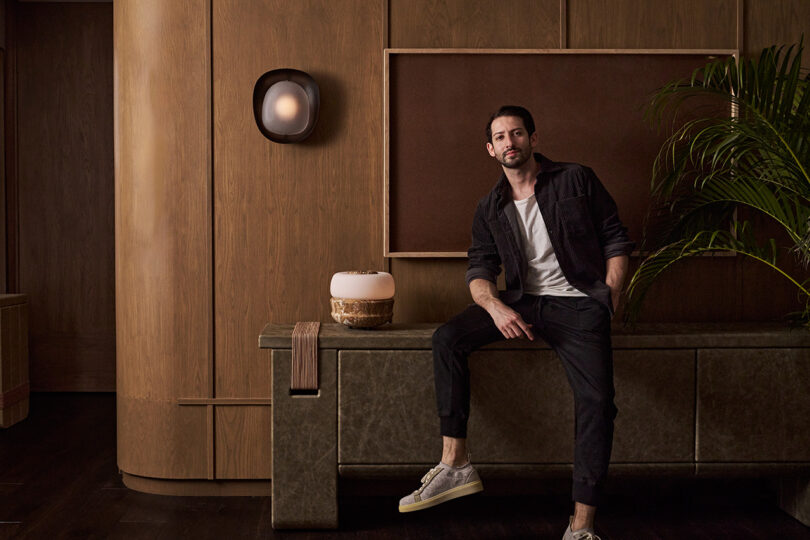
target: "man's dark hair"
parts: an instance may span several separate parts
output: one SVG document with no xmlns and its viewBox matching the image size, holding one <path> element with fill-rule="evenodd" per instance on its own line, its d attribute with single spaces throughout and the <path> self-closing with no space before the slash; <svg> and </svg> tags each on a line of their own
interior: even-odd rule
<svg viewBox="0 0 810 540">
<path fill-rule="evenodd" d="M 535 131 L 535 126 L 533 118 L 529 111 L 523 107 L 512 105 L 506 105 L 501 107 L 498 111 L 492 114 L 486 126 L 486 135 L 488 143 L 492 143 L 492 133 L 491 126 L 493 121 L 500 117 L 509 116 L 513 116 L 521 118 L 528 135 L 531 136 Z"/>
</svg>

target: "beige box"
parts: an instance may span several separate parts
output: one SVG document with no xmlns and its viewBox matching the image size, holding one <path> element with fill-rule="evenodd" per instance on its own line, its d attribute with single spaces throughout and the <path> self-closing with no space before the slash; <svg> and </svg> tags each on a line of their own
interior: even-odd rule
<svg viewBox="0 0 810 540">
<path fill-rule="evenodd" d="M 29 366 L 28 343 L 28 317 L 27 294 L 0 294 L 0 427 L 7 428 L 27 417 L 29 409 Z"/>
</svg>

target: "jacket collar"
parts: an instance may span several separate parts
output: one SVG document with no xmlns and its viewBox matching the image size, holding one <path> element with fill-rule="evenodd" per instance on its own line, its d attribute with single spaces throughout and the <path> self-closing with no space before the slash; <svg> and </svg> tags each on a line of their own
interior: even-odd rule
<svg viewBox="0 0 810 540">
<path fill-rule="evenodd" d="M 501 208 L 512 201 L 511 194 L 511 187 L 505 174 L 503 171 L 495 188 L 496 200 L 496 207 Z M 540 165 L 540 170 L 538 174 L 538 179 L 541 174 L 553 172 L 562 169 L 560 164 L 549 159 L 539 153 L 533 153 L 534 158 Z"/>
</svg>

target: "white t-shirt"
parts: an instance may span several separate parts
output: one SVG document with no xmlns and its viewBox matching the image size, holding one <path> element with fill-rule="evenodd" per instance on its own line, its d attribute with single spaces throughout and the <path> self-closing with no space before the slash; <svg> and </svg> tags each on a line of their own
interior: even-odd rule
<svg viewBox="0 0 810 540">
<path fill-rule="evenodd" d="M 528 198 L 514 202 L 519 218 L 518 227 L 520 231 L 523 251 L 528 263 L 528 268 L 523 291 L 528 294 L 537 295 L 570 296 L 583 297 L 587 295 L 572 286 L 565 277 L 560 267 L 549 238 L 548 232 L 534 194 Z"/>
</svg>

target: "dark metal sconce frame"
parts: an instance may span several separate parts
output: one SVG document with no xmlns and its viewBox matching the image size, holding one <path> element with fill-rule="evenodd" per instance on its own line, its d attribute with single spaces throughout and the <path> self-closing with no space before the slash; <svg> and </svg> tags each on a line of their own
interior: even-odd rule
<svg viewBox="0 0 810 540">
<path fill-rule="evenodd" d="M 303 141 L 311 134 L 317 121 L 320 102 L 319 86 L 310 75 L 302 71 L 294 69 L 277 69 L 266 72 L 259 78 L 254 87 L 253 98 L 253 104 L 254 118 L 261 133 L 272 141 L 285 144 Z M 306 93 L 308 100 L 308 109 L 307 126 L 303 132 L 292 135 L 281 134 L 270 131 L 263 125 L 261 116 L 264 97 L 267 91 L 273 84 L 285 80 L 291 81 L 301 86 Z"/>
</svg>

